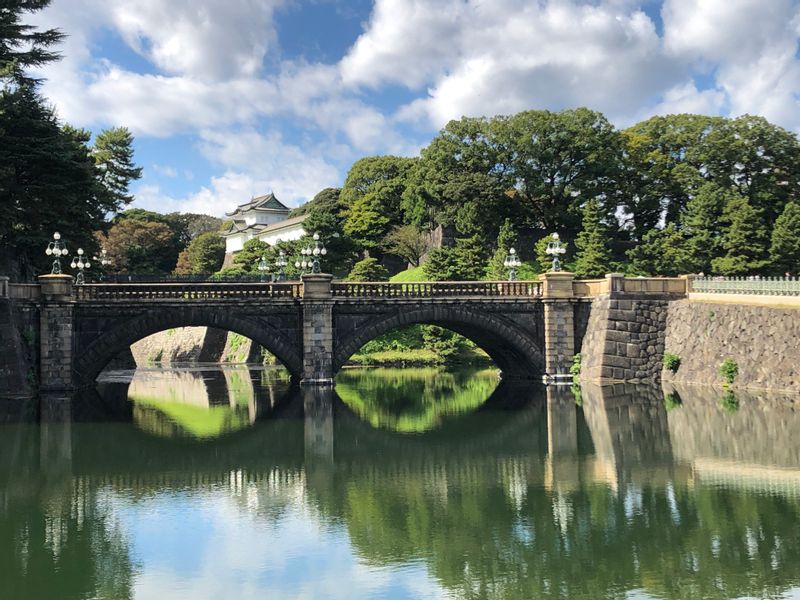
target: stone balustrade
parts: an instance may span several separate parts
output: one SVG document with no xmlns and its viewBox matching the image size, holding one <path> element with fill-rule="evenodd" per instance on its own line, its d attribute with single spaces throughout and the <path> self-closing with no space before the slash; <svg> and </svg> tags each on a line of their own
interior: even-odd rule
<svg viewBox="0 0 800 600">
<path fill-rule="evenodd" d="M 431 298 L 452 297 L 456 298 L 467 297 L 538 297 L 542 295 L 542 284 L 537 281 L 448 281 L 444 282 L 338 282 L 332 284 L 332 293 L 335 298 L 356 298 L 360 297 L 377 298 Z"/>
</svg>

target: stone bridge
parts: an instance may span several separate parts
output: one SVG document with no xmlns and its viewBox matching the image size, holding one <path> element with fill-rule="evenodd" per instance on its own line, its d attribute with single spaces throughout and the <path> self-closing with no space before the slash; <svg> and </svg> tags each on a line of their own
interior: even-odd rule
<svg viewBox="0 0 800 600">
<path fill-rule="evenodd" d="M 335 374 L 363 344 L 397 327 L 418 323 L 439 325 L 470 338 L 490 355 L 507 379 L 567 379 L 572 358 L 586 340 L 591 340 L 597 355 L 587 366 L 596 377 L 623 381 L 657 379 L 663 354 L 665 302 L 685 296 L 686 279 L 629 279 L 613 274 L 601 280 L 579 281 L 572 274 L 560 272 L 543 274 L 539 281 L 487 282 L 354 283 L 334 282 L 329 274 L 304 275 L 301 282 L 263 283 L 216 283 L 110 284 L 74 285 L 70 275 L 40 276 L 38 284 L 4 284 L 0 289 L 0 302 L 5 297 L 12 321 L 27 320 L 29 333 L 38 349 L 39 388 L 45 391 L 67 390 L 92 384 L 104 366 L 133 343 L 156 332 L 183 326 L 207 326 L 233 331 L 252 339 L 275 355 L 302 384 L 331 384 Z"/>
</svg>

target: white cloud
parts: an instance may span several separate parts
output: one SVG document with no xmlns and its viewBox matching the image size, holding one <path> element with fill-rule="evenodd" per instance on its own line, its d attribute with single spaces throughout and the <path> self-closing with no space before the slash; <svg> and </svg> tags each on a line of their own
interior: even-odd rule
<svg viewBox="0 0 800 600">
<path fill-rule="evenodd" d="M 727 100 L 724 91 L 717 89 L 698 90 L 693 81 L 688 81 L 673 87 L 665 93 L 663 99 L 655 106 L 639 113 L 626 124 L 632 124 L 637 121 L 646 119 L 655 114 L 661 115 L 687 113 L 698 114 L 719 114 L 723 112 Z"/>
<path fill-rule="evenodd" d="M 713 73 L 717 87 L 726 92 L 731 116 L 747 113 L 762 115 L 774 122 L 796 130 L 800 127 L 800 104 L 797 99 L 800 92 L 800 63 L 797 56 L 797 49 L 800 38 L 800 7 L 795 0 L 772 0 L 768 3 L 758 0 L 666 0 L 663 9 L 665 43 L 669 52 L 690 61 Z"/>
<path fill-rule="evenodd" d="M 490 4 L 472 0 L 452 3 L 448 15 L 459 27 L 453 35 L 441 20 L 428 21 L 428 14 L 445 12 L 435 0 L 416 0 L 411 14 L 396 0 L 378 0 L 372 24 L 342 63 L 345 80 L 375 86 L 388 79 L 413 89 L 425 75 L 430 86 L 426 95 L 400 110 L 400 118 L 427 117 L 437 128 L 453 118 L 514 112 L 534 108 L 556 109 L 585 105 L 604 112 L 613 119 L 636 112 L 644 104 L 654 102 L 662 93 L 678 83 L 681 71 L 676 60 L 666 55 L 654 24 L 646 14 L 624 2 L 589 4 L 558 0 L 533 3 L 521 0 L 497 0 Z M 432 51 L 424 42 L 418 54 L 411 48 L 417 39 L 428 40 L 437 47 Z M 403 34 L 383 36 L 387 27 L 403 28 Z M 435 69 L 425 67 L 424 55 L 433 53 Z M 382 43 L 371 61 L 362 48 L 373 48 Z M 394 38 L 407 40 L 405 44 L 389 46 Z"/>
</svg>

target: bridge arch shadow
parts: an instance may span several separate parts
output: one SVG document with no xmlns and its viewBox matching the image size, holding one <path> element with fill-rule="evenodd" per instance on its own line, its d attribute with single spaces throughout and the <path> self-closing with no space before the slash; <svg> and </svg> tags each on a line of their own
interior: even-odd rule
<svg viewBox="0 0 800 600">
<path fill-rule="evenodd" d="M 473 342 L 488 354 L 507 379 L 535 379 L 544 373 L 544 355 L 541 348 L 543 340 L 539 340 L 526 329 L 505 316 L 462 307 L 437 304 L 428 306 L 399 307 L 391 312 L 378 315 L 354 328 L 349 334 L 337 337 L 334 354 L 333 368 L 336 373 L 363 346 L 370 341 L 398 328 L 418 324 L 436 325 L 457 333 Z"/>
<path fill-rule="evenodd" d="M 200 326 L 216 328 L 239 334 L 252 340 L 274 355 L 289 372 L 293 379 L 299 379 L 302 369 L 302 361 L 299 345 L 265 319 L 249 318 L 232 314 L 213 306 L 207 308 L 194 306 L 190 307 L 170 306 L 151 311 L 112 324 L 83 346 L 79 338 L 76 356 L 74 377 L 79 386 L 92 385 L 98 376 L 111 360 L 136 342 L 156 333 L 174 328 Z"/>
</svg>

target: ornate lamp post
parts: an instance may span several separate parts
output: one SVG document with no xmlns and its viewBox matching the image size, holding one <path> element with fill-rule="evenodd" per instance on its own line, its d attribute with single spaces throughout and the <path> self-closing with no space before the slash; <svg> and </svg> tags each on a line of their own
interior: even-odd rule
<svg viewBox="0 0 800 600">
<path fill-rule="evenodd" d="M 285 268 L 288 264 L 285 252 L 281 250 L 278 257 L 275 262 L 275 266 L 278 268 L 277 281 L 283 281 L 286 277 L 285 272 Z"/>
<path fill-rule="evenodd" d="M 111 263 L 110 259 L 108 259 L 106 249 L 102 248 L 99 256 L 93 256 L 92 259 L 93 260 L 100 263 L 100 264 L 103 269 Z M 99 275 L 99 279 L 102 283 L 104 276 L 102 269 Z"/>
<path fill-rule="evenodd" d="M 561 270 L 559 255 L 562 255 L 566 253 L 566 244 L 560 242 L 559 235 L 558 233 L 553 233 L 552 238 L 547 244 L 545 252 L 553 257 L 552 268 L 553 273 Z"/>
<path fill-rule="evenodd" d="M 266 256 L 262 255 L 262 256 L 257 265 L 257 268 L 260 274 L 260 282 L 265 282 L 266 273 L 268 272 L 270 268 Z"/>
<path fill-rule="evenodd" d="M 513 247 L 509 249 L 509 253 L 505 259 L 503 264 L 505 268 L 509 269 L 509 281 L 515 281 L 517 277 L 517 269 L 521 265 L 521 261 L 516 254 L 516 251 Z"/>
<path fill-rule="evenodd" d="M 78 248 L 77 252 L 77 256 L 73 256 L 71 260 L 70 267 L 73 269 L 78 268 L 78 272 L 75 283 L 77 285 L 83 285 L 85 281 L 84 269 L 88 269 L 91 265 L 88 258 L 84 259 L 84 251 L 82 248 Z"/>
<path fill-rule="evenodd" d="M 324 245 L 320 240 L 320 235 L 316 231 L 313 236 L 313 239 L 315 243 L 315 246 L 312 251 L 313 258 L 312 267 L 312 273 L 321 273 L 320 264 L 320 256 L 324 256 L 327 254 L 327 250 Z"/>
<path fill-rule="evenodd" d="M 306 247 L 301 249 L 301 258 L 295 261 L 295 267 L 299 270 L 301 275 L 305 273 L 307 268 L 311 265 L 310 256 L 312 251 L 310 247 Z"/>
<path fill-rule="evenodd" d="M 53 235 L 53 241 L 50 241 L 45 251 L 46 255 L 50 256 L 54 256 L 54 260 L 52 266 L 51 274 L 60 274 L 62 273 L 60 261 L 60 256 L 66 256 L 68 253 L 65 242 L 61 242 L 61 236 L 59 232 L 55 232 Z"/>
</svg>

